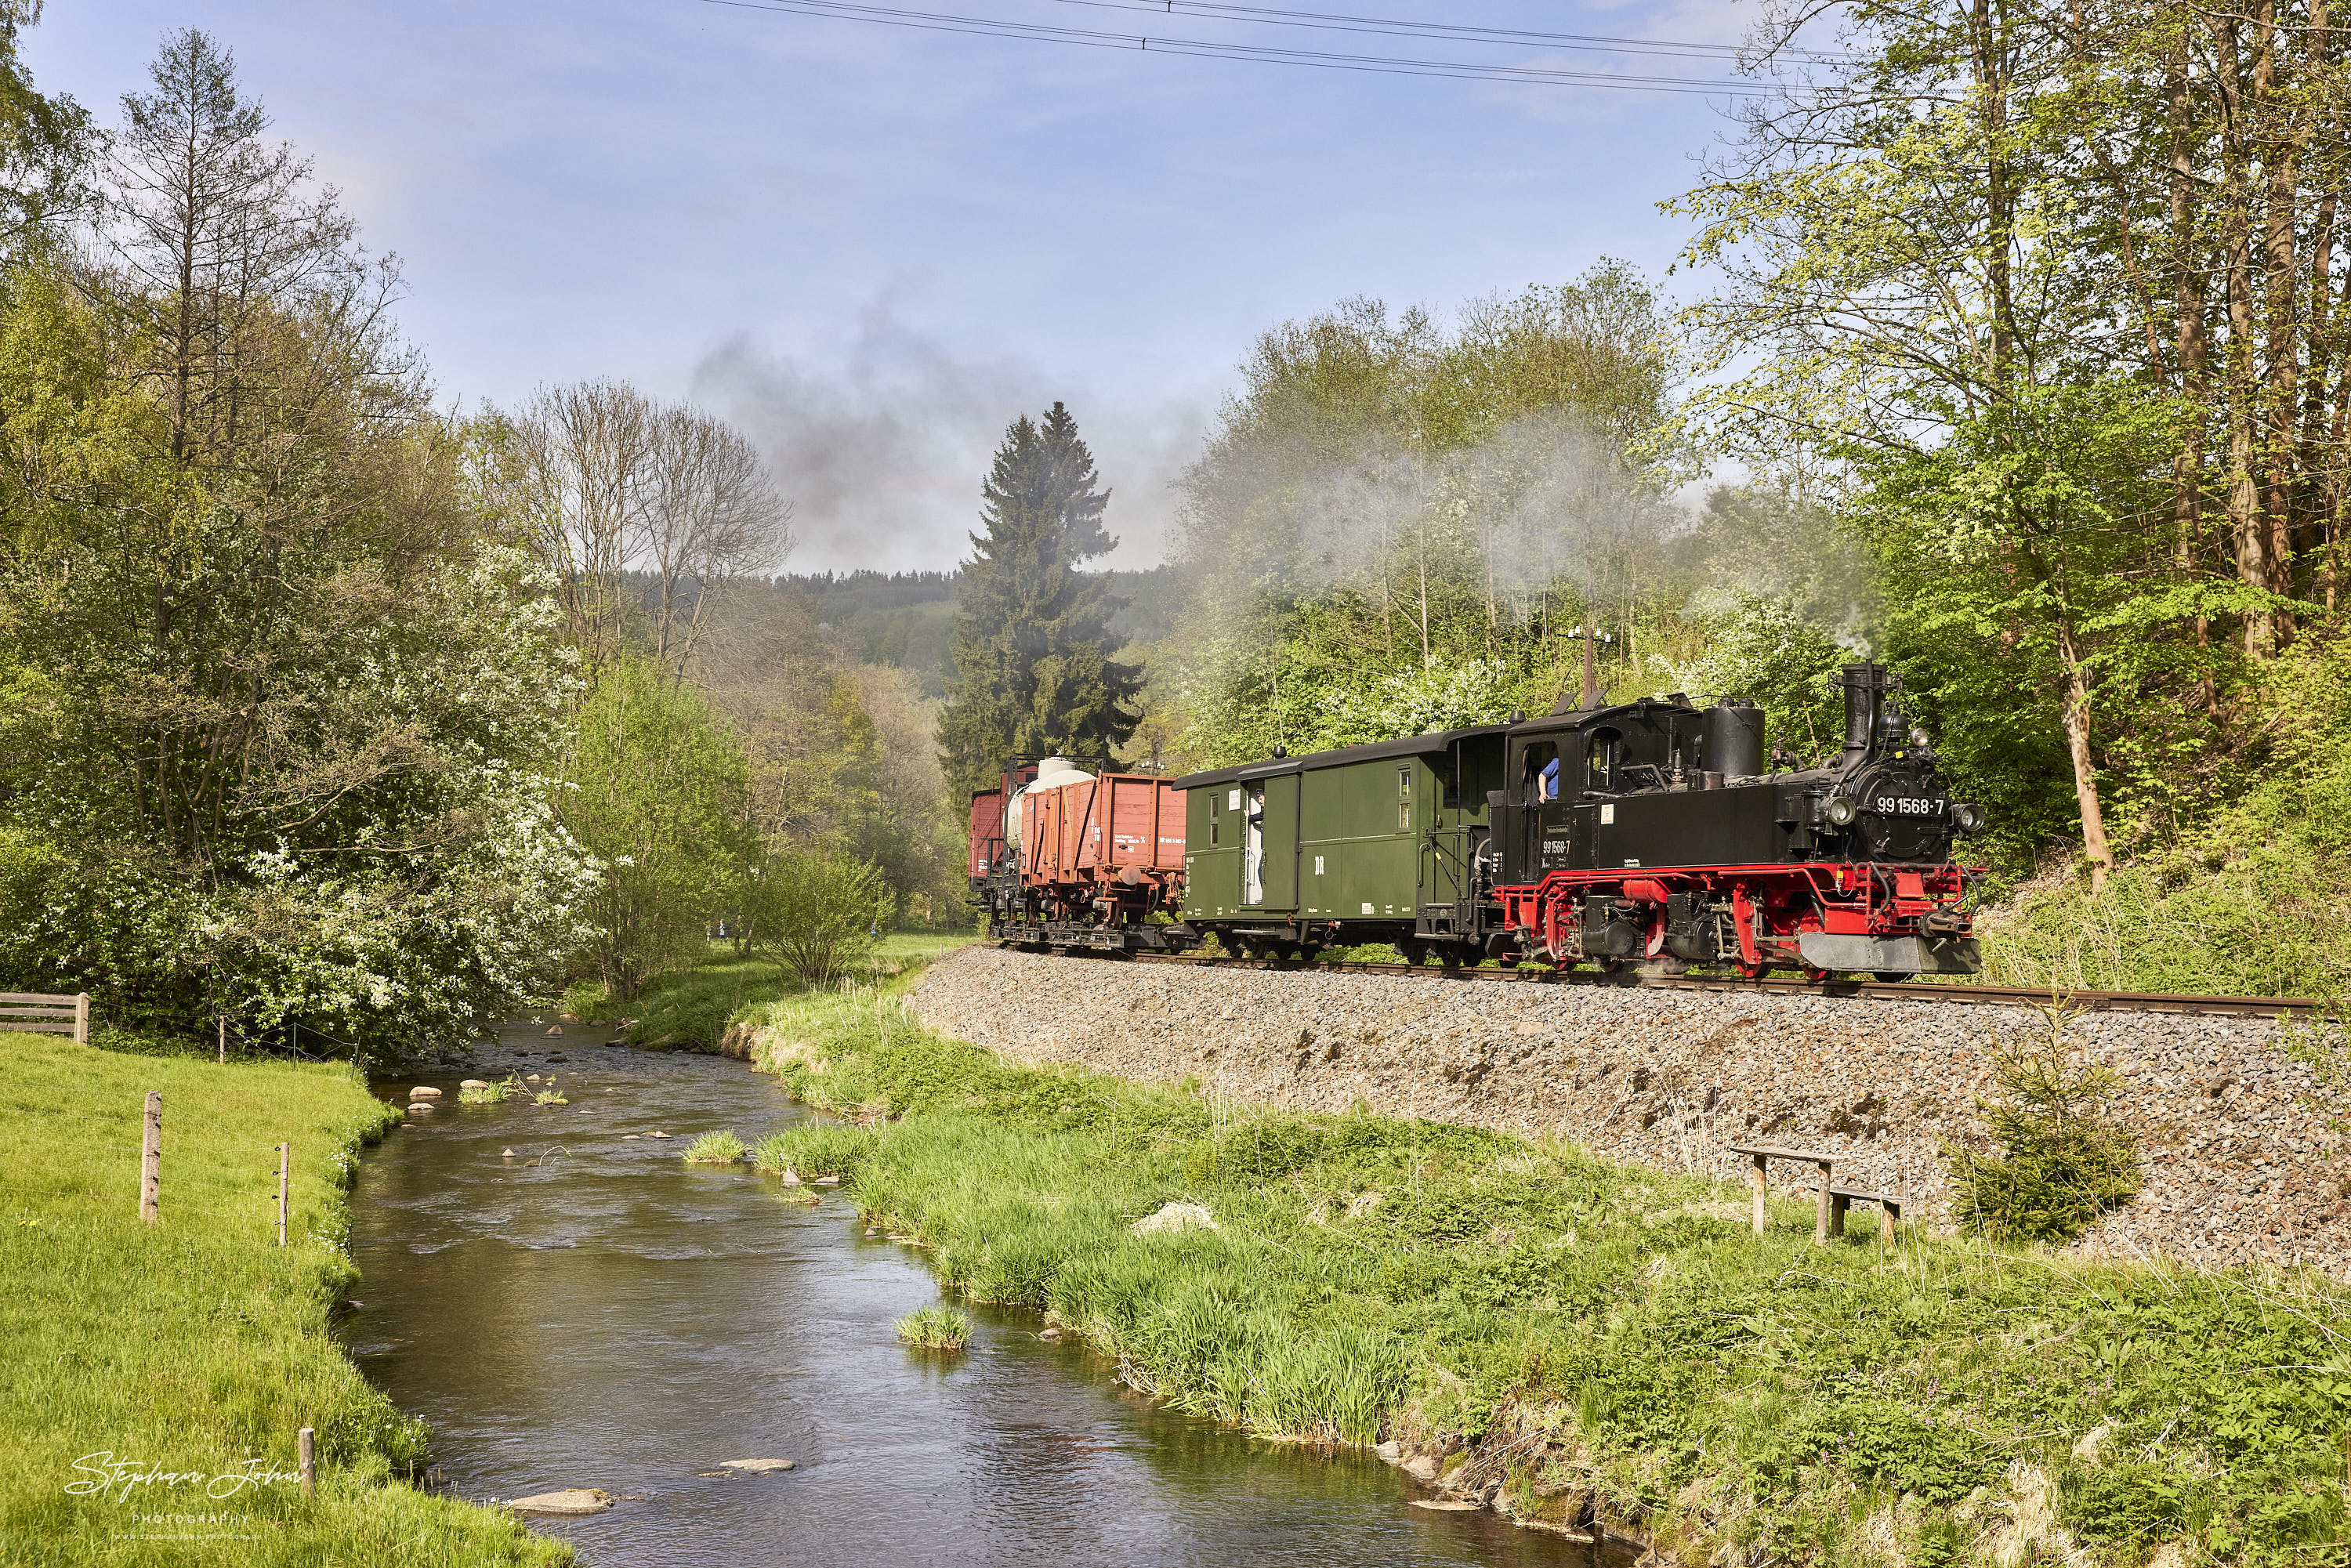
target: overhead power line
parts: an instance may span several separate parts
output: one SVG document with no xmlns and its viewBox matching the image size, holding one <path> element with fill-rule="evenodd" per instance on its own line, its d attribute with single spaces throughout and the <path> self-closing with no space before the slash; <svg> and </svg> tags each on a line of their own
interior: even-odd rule
<svg viewBox="0 0 2351 1568">
<path fill-rule="evenodd" d="M 701 0 L 705 4 L 729 8 L 833 18 L 916 29 L 1015 38 L 1074 46 L 1311 67 L 1318 68 L 1537 85 L 1602 87 L 1614 89 L 1720 96 L 1748 96 L 1782 89 L 1758 83 L 1437 59 L 1426 59 L 1277 47 L 1167 36 L 1117 33 L 851 3 L 847 0 Z"/>
<path fill-rule="evenodd" d="M 1367 16 L 1218 3 L 1214 0 L 1056 0 L 1063 5 L 1270 26 L 1473 42 L 1641 54 L 1737 62 L 1743 47 L 1738 44 L 1641 38 L 1493 27 L 1390 17 Z M 1839 52 L 1789 47 L 1776 51 L 1780 57 L 1827 62 L 1842 61 L 1849 57 Z"/>
</svg>

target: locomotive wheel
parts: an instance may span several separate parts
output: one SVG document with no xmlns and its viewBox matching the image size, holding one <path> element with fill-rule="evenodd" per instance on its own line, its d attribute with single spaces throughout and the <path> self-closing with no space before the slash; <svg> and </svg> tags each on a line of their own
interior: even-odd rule
<svg viewBox="0 0 2351 1568">
<path fill-rule="evenodd" d="M 1418 967 L 1425 963 L 1427 954 L 1426 944 L 1415 939 L 1398 941 L 1395 946 L 1405 963 L 1409 966 Z"/>
</svg>

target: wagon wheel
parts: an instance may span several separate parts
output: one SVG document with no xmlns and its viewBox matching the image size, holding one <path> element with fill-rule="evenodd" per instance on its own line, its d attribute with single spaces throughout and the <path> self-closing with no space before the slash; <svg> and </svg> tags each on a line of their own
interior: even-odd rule
<svg viewBox="0 0 2351 1568">
<path fill-rule="evenodd" d="M 1418 967 L 1424 963 L 1427 956 L 1426 945 L 1416 939 L 1404 939 L 1395 944 L 1405 963 L 1409 966 Z"/>
</svg>

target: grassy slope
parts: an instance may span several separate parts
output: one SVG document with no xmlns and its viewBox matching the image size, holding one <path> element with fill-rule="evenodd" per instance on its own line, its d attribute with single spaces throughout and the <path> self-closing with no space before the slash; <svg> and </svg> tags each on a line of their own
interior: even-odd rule
<svg viewBox="0 0 2351 1568">
<path fill-rule="evenodd" d="M 129 1056 L 40 1035 L 0 1035 L 0 1562 L 72 1564 L 555 1563 L 571 1560 L 563 1544 L 530 1536 L 507 1517 L 421 1493 L 392 1478 L 423 1459 L 425 1434 L 371 1387 L 327 1334 L 329 1308 L 357 1277 L 340 1246 L 348 1221 L 342 1196 L 359 1145 L 395 1119 L 341 1068 Z M 197 1487 L 69 1496 L 76 1459 L 99 1451 L 169 1471 L 221 1475 L 256 1457 L 291 1472 L 301 1426 L 318 1429 L 321 1480 L 314 1501 L 284 1482 L 208 1501 Z M 162 1222 L 149 1228 L 137 1219 L 138 1152 L 145 1092 L 164 1094 Z M 276 1143 L 293 1144 L 289 1246 L 275 1246 Z M 141 1512 L 234 1515 L 241 1524 L 139 1526 Z"/>
<path fill-rule="evenodd" d="M 2346 1444 L 2351 1391 L 2345 1292 L 2314 1280 L 2118 1266 L 1907 1234 L 1889 1246 L 1864 1217 L 1842 1245 L 1813 1246 L 1809 1196 L 1783 1209 L 1761 1242 L 1746 1231 L 1744 1196 L 1708 1180 L 1604 1164 L 1566 1146 L 1380 1116 L 1255 1114 L 1191 1092 L 1073 1070 L 1030 1071 L 918 1029 L 901 998 L 870 993 L 784 998 L 755 1010 L 770 1030 L 764 1062 L 811 1104 L 877 1123 L 788 1133 L 758 1151 L 766 1167 L 844 1174 L 861 1208 L 930 1249 L 942 1281 L 977 1299 L 1040 1308 L 1122 1361 L 1126 1376 L 1178 1405 L 1265 1433 L 1476 1448 L 1469 1462 L 1528 1510 L 1556 1518 L 1593 1505 L 1698 1563 L 1730 1542 L 1746 1562 L 1938 1563 L 2053 1559 L 2074 1542 L 2097 1563 L 2144 1563 L 2162 1542 L 2186 1542 L 2186 1561 L 2283 1563 L 2339 1561 L 2346 1536 Z M 1211 1205 L 1221 1228 L 1136 1238 L 1131 1223 L 1176 1198 Z"/>
<path fill-rule="evenodd" d="M 715 1047 L 730 1019 L 742 1010 L 799 988 L 779 966 L 759 957 L 737 957 L 730 942 L 713 941 L 707 959 L 695 967 L 664 973 L 651 979 L 627 1002 L 615 1002 L 599 985 L 577 984 L 564 998 L 564 1009 L 571 1017 L 590 1021 L 633 1020 L 630 1037 L 637 1042 L 706 1050 Z M 977 938 L 970 934 L 894 932 L 883 936 L 860 968 L 861 978 L 890 977 Z"/>
</svg>

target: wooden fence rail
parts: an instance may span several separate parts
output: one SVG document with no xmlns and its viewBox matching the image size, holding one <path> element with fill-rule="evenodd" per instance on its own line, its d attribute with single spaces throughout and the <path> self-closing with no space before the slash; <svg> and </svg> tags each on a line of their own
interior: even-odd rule
<svg viewBox="0 0 2351 1568">
<path fill-rule="evenodd" d="M 0 993 L 0 1032 L 38 1032 L 71 1035 L 78 1044 L 89 1043 L 89 995 L 54 995 L 22 993 Z"/>
</svg>

